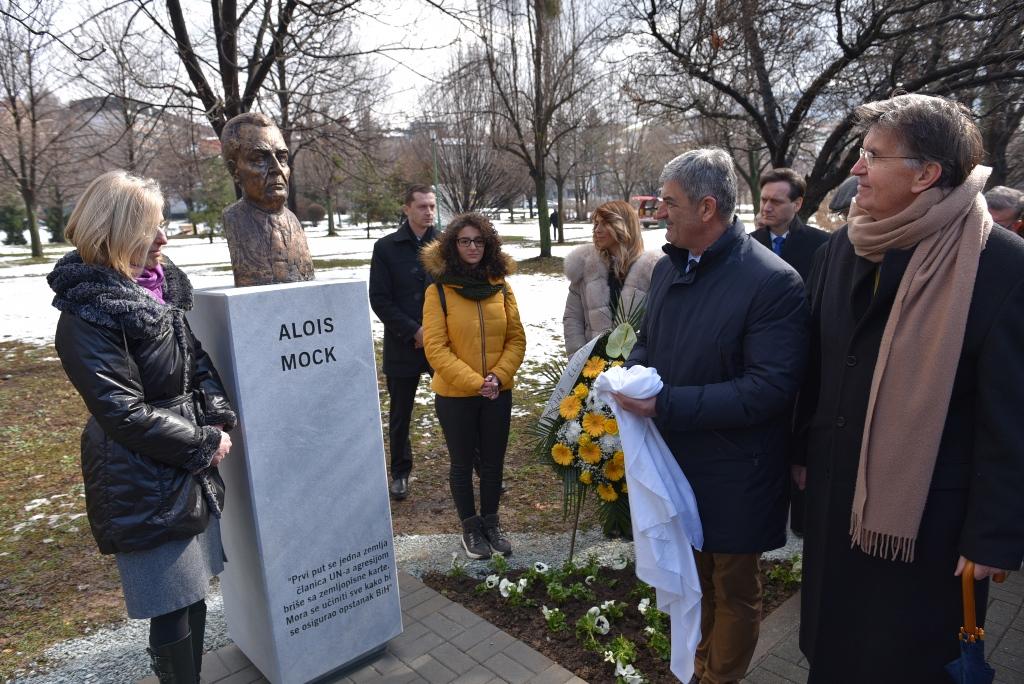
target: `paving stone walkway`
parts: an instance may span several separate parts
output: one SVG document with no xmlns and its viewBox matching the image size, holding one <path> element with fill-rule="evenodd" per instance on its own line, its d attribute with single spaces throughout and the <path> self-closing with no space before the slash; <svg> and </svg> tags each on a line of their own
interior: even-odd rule
<svg viewBox="0 0 1024 684">
<path fill-rule="evenodd" d="M 366 664 L 324 682 L 345 684 L 365 682 L 451 684 L 587 684 L 581 679 L 517 639 L 429 588 L 413 576 L 399 573 L 404 632 L 390 643 L 381 655 Z M 991 585 L 986 628 L 986 653 L 996 672 L 995 684 L 1019 684 L 1024 682 L 1024 572 L 1013 573 L 1003 585 Z M 806 684 L 808 663 L 798 648 L 799 593 L 780 606 L 764 621 L 750 671 L 743 681 L 748 684 Z M 202 676 L 203 684 L 247 684 L 268 682 L 234 644 L 205 655 Z M 148 677 L 139 684 L 156 684 L 156 677 Z"/>
<path fill-rule="evenodd" d="M 1015 572 L 1002 584 L 991 584 L 985 629 L 985 649 L 989 662 L 996 671 L 995 684 L 1021 684 L 1024 680 L 1024 572 Z M 752 664 L 751 670 L 743 681 L 752 684 L 806 684 L 809 666 L 798 646 L 799 608 L 799 593 L 771 614 L 764 624 Z"/>
<path fill-rule="evenodd" d="M 449 600 L 410 575 L 399 572 L 399 583 L 404 632 L 388 643 L 384 652 L 367 664 L 324 681 L 339 684 L 361 683 L 414 684 L 586 684 L 583 680 L 535 650 L 459 605 Z M 202 674 L 203 684 L 247 684 L 268 682 L 236 646 L 232 644 L 204 655 Z M 140 684 L 158 684 L 153 676 L 141 680 Z"/>
</svg>

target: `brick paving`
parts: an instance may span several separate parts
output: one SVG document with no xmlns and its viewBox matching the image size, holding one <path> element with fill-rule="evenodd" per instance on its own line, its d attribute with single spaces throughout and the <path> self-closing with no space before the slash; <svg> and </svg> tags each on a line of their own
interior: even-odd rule
<svg viewBox="0 0 1024 684">
<path fill-rule="evenodd" d="M 1019 684 L 1024 681 L 1024 573 L 1015 572 L 1002 584 L 991 584 L 986 622 L 986 652 L 989 662 L 996 671 L 995 684 Z M 809 665 L 798 648 L 799 593 L 769 616 L 765 622 L 751 669 L 743 681 L 752 684 L 806 684 Z"/>
<path fill-rule="evenodd" d="M 540 653 L 459 605 L 442 596 L 412 576 L 399 572 L 399 582 L 404 632 L 388 643 L 384 651 L 364 664 L 325 680 L 323 684 L 349 684 L 371 682 L 394 684 L 585 684 L 583 680 Z M 266 680 L 235 644 L 229 645 L 204 655 L 202 673 L 203 684 L 266 684 Z M 140 684 L 157 684 L 156 678 L 151 676 L 141 680 Z"/>
<path fill-rule="evenodd" d="M 344 684 L 368 682 L 446 684 L 587 684 L 532 648 L 402 572 L 399 576 L 404 629 L 379 656 L 351 671 L 345 672 L 323 682 Z M 996 672 L 995 684 L 1018 684 L 1024 681 L 1024 573 L 1012 573 L 1004 584 L 991 586 L 986 628 L 986 653 Z M 798 648 L 799 593 L 780 606 L 764 621 L 750 671 L 742 682 L 749 684 L 806 684 L 808 663 Z M 203 684 L 266 684 L 266 680 L 234 644 L 205 654 L 202 676 Z M 156 684 L 156 677 L 148 677 L 139 684 Z"/>
</svg>

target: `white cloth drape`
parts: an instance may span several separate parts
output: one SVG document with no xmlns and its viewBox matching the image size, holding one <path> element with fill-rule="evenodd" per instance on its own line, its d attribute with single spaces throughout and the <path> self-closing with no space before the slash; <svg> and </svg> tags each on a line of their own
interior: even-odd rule
<svg viewBox="0 0 1024 684">
<path fill-rule="evenodd" d="M 619 407 L 611 393 L 642 399 L 657 395 L 664 386 L 656 371 L 642 366 L 629 368 L 613 367 L 596 378 L 593 388 L 598 397 L 610 405 L 615 413 L 625 457 L 627 481 L 635 548 L 637 577 L 657 589 L 657 608 L 669 614 L 671 621 L 671 671 L 681 682 L 688 682 L 694 673 L 694 657 L 700 637 L 700 612 L 701 590 L 691 546 L 700 549 L 703 544 L 703 533 L 694 494 L 678 464 L 651 420 L 626 411 Z"/>
</svg>

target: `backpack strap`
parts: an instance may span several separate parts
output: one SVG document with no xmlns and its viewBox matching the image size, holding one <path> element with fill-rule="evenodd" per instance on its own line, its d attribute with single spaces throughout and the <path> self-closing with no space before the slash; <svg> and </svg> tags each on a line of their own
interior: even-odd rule
<svg viewBox="0 0 1024 684">
<path fill-rule="evenodd" d="M 447 316 L 446 297 L 443 286 L 440 282 L 435 282 L 442 311 L 445 317 Z"/>
</svg>

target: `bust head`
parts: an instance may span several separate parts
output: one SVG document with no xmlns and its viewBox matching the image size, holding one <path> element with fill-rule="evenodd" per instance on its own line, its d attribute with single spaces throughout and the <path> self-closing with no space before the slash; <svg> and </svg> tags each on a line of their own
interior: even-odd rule
<svg viewBox="0 0 1024 684">
<path fill-rule="evenodd" d="M 222 155 L 229 172 L 249 202 L 268 212 L 280 211 L 287 199 L 290 170 L 288 162 L 288 149 L 278 128 L 270 118 L 260 113 L 248 112 L 234 117 L 226 123 L 221 136 Z"/>
</svg>

